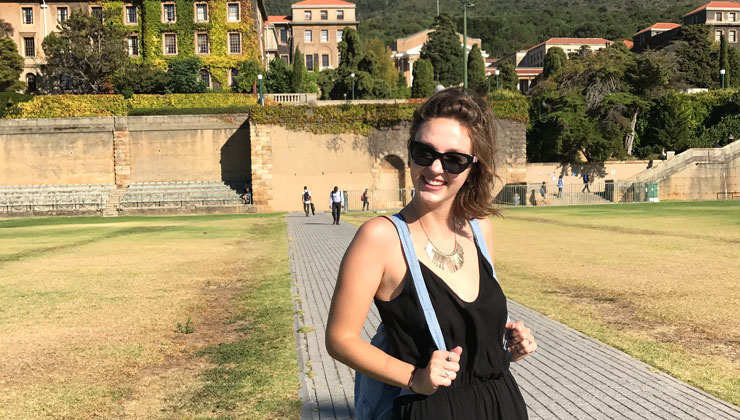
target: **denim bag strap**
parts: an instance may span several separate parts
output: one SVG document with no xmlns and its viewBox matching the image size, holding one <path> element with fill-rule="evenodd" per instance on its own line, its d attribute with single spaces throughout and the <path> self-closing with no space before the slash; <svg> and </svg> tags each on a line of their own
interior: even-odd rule
<svg viewBox="0 0 740 420">
<path fill-rule="evenodd" d="M 480 225 L 478 220 L 473 217 L 470 221 L 470 225 L 473 232 L 474 239 L 484 258 L 488 263 L 491 269 L 494 279 L 498 282 L 498 280 L 493 263 L 490 257 L 490 254 L 487 248 L 486 242 L 481 230 Z M 504 348 L 508 351 L 507 347 L 508 337 L 510 333 L 507 331 L 506 335 L 503 342 Z M 507 322 L 511 320 L 507 313 Z"/>
<path fill-rule="evenodd" d="M 400 237 L 403 250 L 417 293 L 428 327 L 438 350 L 447 350 L 438 320 L 430 299 L 426 285 L 423 278 L 417 256 L 416 256 L 407 223 L 399 213 L 392 215 L 391 220 L 395 225 Z"/>
</svg>

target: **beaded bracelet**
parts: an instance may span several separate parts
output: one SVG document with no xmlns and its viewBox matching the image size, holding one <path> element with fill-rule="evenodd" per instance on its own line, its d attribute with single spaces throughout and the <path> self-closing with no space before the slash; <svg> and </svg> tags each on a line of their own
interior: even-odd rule
<svg viewBox="0 0 740 420">
<path fill-rule="evenodd" d="M 412 382 L 416 373 L 419 368 L 415 366 L 408 381 L 408 383 L 407 385 L 408 389 L 414 393 L 418 393 L 412 389 Z"/>
</svg>

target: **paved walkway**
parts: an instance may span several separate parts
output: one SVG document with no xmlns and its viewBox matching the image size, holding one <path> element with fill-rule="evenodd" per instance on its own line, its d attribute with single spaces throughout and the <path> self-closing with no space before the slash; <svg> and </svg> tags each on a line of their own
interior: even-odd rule
<svg viewBox="0 0 740 420">
<path fill-rule="evenodd" d="M 736 419 L 740 420 L 740 409 L 666 375 L 633 358 L 510 300 L 509 311 L 513 319 L 521 319 L 533 330 L 539 345 L 537 352 L 520 362 L 512 364 L 512 371 L 520 386 L 529 410 L 529 419 L 641 419 Z M 333 360 L 327 353 L 324 346 L 325 326 L 339 263 L 356 230 L 354 226 L 344 223 L 332 225 L 330 215 L 323 214 L 307 217 L 301 213 L 287 215 L 291 267 L 294 278 L 294 295 L 299 297 L 296 304 L 299 315 L 296 320 L 296 330 L 301 326 L 313 327 L 311 331 L 296 333 L 298 356 L 301 373 L 302 420 L 327 419 L 352 419 L 354 412 L 353 403 L 354 373 L 351 369 Z M 369 340 L 380 320 L 374 305 L 363 330 L 363 337 Z"/>
</svg>

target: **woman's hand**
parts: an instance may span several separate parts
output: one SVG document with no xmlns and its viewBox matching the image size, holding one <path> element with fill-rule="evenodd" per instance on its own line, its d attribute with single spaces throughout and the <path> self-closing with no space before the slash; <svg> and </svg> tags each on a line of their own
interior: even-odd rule
<svg viewBox="0 0 740 420">
<path fill-rule="evenodd" d="M 535 341 L 530 329 L 526 327 L 522 321 L 518 321 L 514 322 L 506 322 L 506 329 L 510 330 L 510 336 L 507 343 L 508 345 L 508 350 L 512 353 L 511 362 L 515 362 L 522 359 L 532 353 L 537 349 L 537 344 Z"/>
<path fill-rule="evenodd" d="M 435 393 L 439 386 L 450 386 L 457 377 L 457 373 L 460 368 L 460 356 L 463 350 L 459 345 L 450 351 L 443 351 L 439 350 L 434 352 L 426 368 L 417 370 L 410 384 L 413 392 L 426 395 L 430 395 Z"/>
</svg>

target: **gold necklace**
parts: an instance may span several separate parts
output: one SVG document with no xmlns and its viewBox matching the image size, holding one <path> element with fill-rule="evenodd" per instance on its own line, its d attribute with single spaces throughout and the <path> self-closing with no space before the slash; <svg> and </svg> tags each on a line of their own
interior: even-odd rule
<svg viewBox="0 0 740 420">
<path fill-rule="evenodd" d="M 445 253 L 441 251 L 432 243 L 414 206 L 412 206 L 422 229 L 427 238 L 425 249 L 432 263 L 439 268 L 449 271 L 453 273 L 462 268 L 464 264 L 464 252 L 458 241 L 456 232 L 454 232 L 455 236 L 455 247 L 451 254 Z"/>
</svg>

